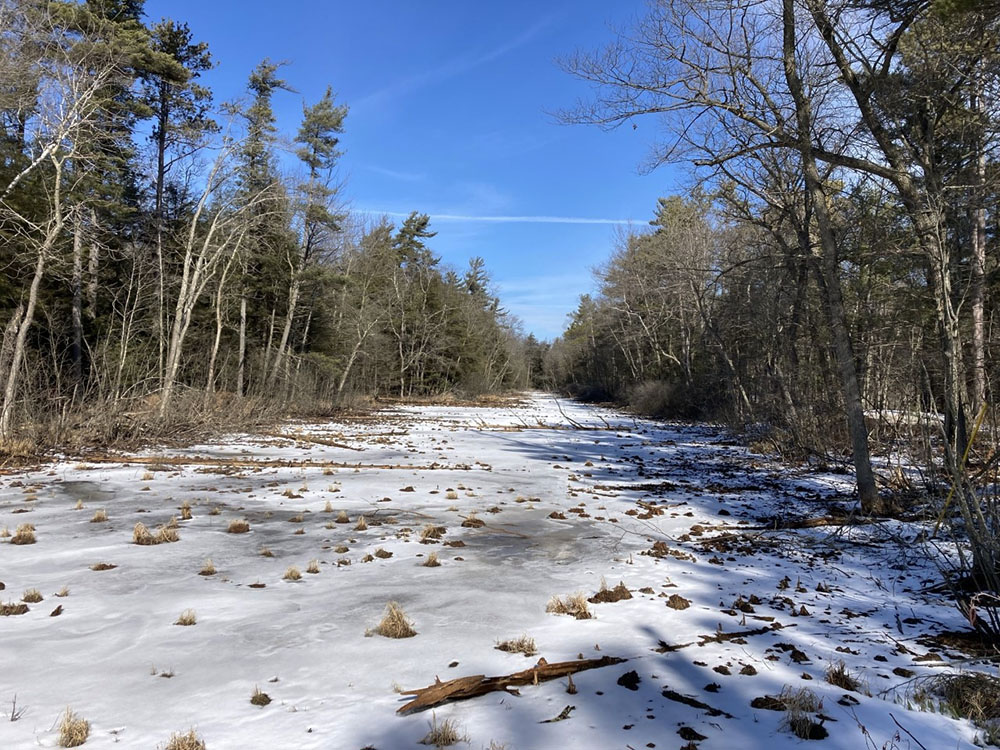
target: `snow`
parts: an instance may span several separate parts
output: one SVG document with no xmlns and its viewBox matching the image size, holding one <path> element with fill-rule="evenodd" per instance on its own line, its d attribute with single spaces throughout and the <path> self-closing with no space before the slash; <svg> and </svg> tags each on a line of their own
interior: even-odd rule
<svg viewBox="0 0 1000 750">
<path fill-rule="evenodd" d="M 566 694 L 566 679 L 521 688 L 519 696 L 497 693 L 435 708 L 437 722 L 452 718 L 469 740 L 457 747 L 518 749 L 682 747 L 681 726 L 705 736 L 696 748 L 797 748 L 804 744 L 783 726 L 784 713 L 751 708 L 753 698 L 806 687 L 821 698 L 826 748 L 909 747 L 942 748 L 973 748 L 973 726 L 917 707 L 911 696 L 921 678 L 949 670 L 963 655 L 925 644 L 927 632 L 964 629 L 949 601 L 919 591 L 937 575 L 911 541 L 918 530 L 901 524 L 771 531 L 759 519 L 824 515 L 831 507 L 852 508 L 849 478 L 786 466 L 747 451 L 721 429 L 704 425 L 660 424 L 535 393 L 505 407 L 406 406 L 340 422 L 290 425 L 279 435 L 240 435 L 191 448 L 50 464 L 0 479 L 0 527 L 33 523 L 37 544 L 0 544 L 0 601 L 16 602 L 29 587 L 46 596 L 25 615 L 0 617 L 0 710 L 8 714 L 13 696 L 24 713 L 17 722 L 0 715 L 0 748 L 57 747 L 59 714 L 68 706 L 93 724 L 87 748 L 164 746 L 171 733 L 195 729 L 211 748 L 412 749 L 426 733 L 433 714 L 396 715 L 407 698 L 395 692 L 467 675 L 502 675 L 532 666 L 537 658 L 495 650 L 497 641 L 528 634 L 548 662 L 616 655 L 628 662 L 574 675 L 577 694 Z M 623 580 L 632 600 L 590 605 L 593 620 L 545 613 L 551 596 L 597 592 L 603 579 L 611 587 Z M 140 521 L 153 530 L 176 516 L 188 500 L 194 518 L 178 522 L 180 542 L 151 546 L 132 544 L 132 527 Z M 410 640 L 368 636 L 390 600 L 400 602 L 419 634 Z M 863 686 L 852 694 L 825 681 L 826 669 L 841 660 Z M 422 545 L 419 532 L 426 523 L 447 527 L 441 541 Z M 663 695 L 667 690 L 697 699 L 722 713 L 681 703 Z M 657 540 L 685 555 L 660 557 L 645 554 Z M 265 708 L 249 704 L 255 686 L 274 700 Z M 635 692 L 616 683 L 632 669 L 641 679 Z M 225 533 L 232 519 L 248 519 L 249 534 Z M 742 630 L 763 631 L 734 641 L 705 638 Z M 194 627 L 173 624 L 186 608 L 198 615 Z M 692 602 L 684 611 L 665 606 L 672 593 Z M 302 581 L 281 579 L 288 565 L 300 567 Z M 199 576 L 205 557 L 214 560 L 216 575 Z M 731 607 L 752 597 L 761 601 L 746 612 Z M 393 557 L 361 561 L 381 546 Z M 441 567 L 421 566 L 430 552 L 438 553 Z M 472 511 L 486 526 L 462 527 Z M 107 510 L 107 523 L 90 523 L 98 508 Z M 566 720 L 547 723 L 568 706 L 575 706 Z M 320 574 L 304 572 L 313 558 L 320 562 Z M 332 523 L 343 509 L 351 523 Z M 354 530 L 362 514 L 370 528 Z M 99 561 L 118 567 L 94 572 Z"/>
</svg>

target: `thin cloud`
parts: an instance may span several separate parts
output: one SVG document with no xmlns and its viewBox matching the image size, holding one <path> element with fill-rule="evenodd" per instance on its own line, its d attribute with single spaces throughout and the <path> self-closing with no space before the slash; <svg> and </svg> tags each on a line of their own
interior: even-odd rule
<svg viewBox="0 0 1000 750">
<path fill-rule="evenodd" d="M 442 221 L 492 223 L 523 223 L 556 224 L 611 225 L 633 225 L 638 222 L 633 219 L 620 219 L 533 215 L 479 215 L 441 214 L 430 212 L 431 220 Z M 393 217 L 409 217 L 409 212 L 401 212 L 370 210 L 363 211 L 363 213 Z"/>
<path fill-rule="evenodd" d="M 465 55 L 447 62 L 437 67 L 407 76 L 354 102 L 351 108 L 356 110 L 366 106 L 403 93 L 410 93 L 429 84 L 446 80 L 498 59 L 529 42 L 556 19 L 556 14 L 550 14 L 540 20 L 521 33 L 492 49 L 478 56 Z"/>
<path fill-rule="evenodd" d="M 399 171 L 369 164 L 363 166 L 368 170 L 400 181 L 413 182 L 421 181 L 426 178 L 424 174 L 414 173 Z"/>
</svg>

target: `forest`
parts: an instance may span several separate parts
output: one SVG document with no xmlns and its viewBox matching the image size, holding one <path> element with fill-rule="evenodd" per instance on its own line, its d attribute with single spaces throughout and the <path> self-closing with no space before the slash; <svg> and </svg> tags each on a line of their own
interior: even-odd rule
<svg viewBox="0 0 1000 750">
<path fill-rule="evenodd" d="M 247 76 L 245 94 L 236 101 L 218 102 L 198 78 L 214 64 L 210 48 L 180 20 L 144 21 L 142 0 L 94 0 L 83 3 L 4 0 L 0 5 L 0 38 L 3 87 L 0 103 L 0 231 L 3 255 L 0 438 L 12 452 L 76 441 L 111 443 L 213 421 L 234 424 L 255 414 L 328 410 L 374 394 L 414 398 L 454 391 L 474 395 L 524 385 L 523 339 L 517 322 L 501 308 L 482 259 L 473 257 L 466 269 L 446 268 L 427 242 L 435 235 L 427 215 L 415 211 L 399 224 L 346 211 L 347 195 L 337 169 L 343 138 L 349 139 L 349 106 L 337 101 L 332 89 L 304 107 L 296 133 L 278 133 L 272 102 L 274 93 L 292 89 L 279 64 L 264 58 Z"/>
</svg>

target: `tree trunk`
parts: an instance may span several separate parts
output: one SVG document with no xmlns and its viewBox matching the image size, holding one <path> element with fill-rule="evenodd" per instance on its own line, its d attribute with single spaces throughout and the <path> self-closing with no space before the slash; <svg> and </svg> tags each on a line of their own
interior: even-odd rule
<svg viewBox="0 0 1000 750">
<path fill-rule="evenodd" d="M 245 292 L 241 297 L 240 304 L 239 340 L 238 349 L 237 388 L 236 389 L 237 395 L 242 398 L 245 394 L 245 378 L 246 344 L 247 304 Z"/>
<path fill-rule="evenodd" d="M 71 319 L 72 329 L 71 355 L 74 383 L 77 389 L 82 388 L 83 378 L 83 340 L 82 307 L 83 292 L 82 225 L 81 210 L 78 206 L 73 213 L 74 231 L 72 251 L 72 273 L 71 277 L 72 299 Z"/>
<path fill-rule="evenodd" d="M 812 149 L 812 111 L 796 63 L 796 29 L 794 0 L 782 0 L 783 20 L 783 62 L 786 81 L 795 104 L 798 145 L 807 190 L 812 201 L 820 241 L 819 280 L 824 294 L 836 361 L 840 379 L 861 507 L 865 514 L 883 514 L 891 508 L 880 499 L 871 465 L 867 426 L 864 417 L 858 374 L 841 291 L 837 247 L 827 198 Z"/>
</svg>

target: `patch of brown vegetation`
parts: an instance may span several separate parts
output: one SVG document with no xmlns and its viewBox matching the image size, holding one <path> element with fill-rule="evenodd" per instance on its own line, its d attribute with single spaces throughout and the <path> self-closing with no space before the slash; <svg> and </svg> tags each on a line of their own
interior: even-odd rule
<svg viewBox="0 0 1000 750">
<path fill-rule="evenodd" d="M 495 649 L 510 653 L 520 653 L 527 657 L 533 656 L 537 653 L 537 649 L 534 639 L 525 634 L 517 638 L 505 640 L 497 643 Z"/>
<path fill-rule="evenodd" d="M 29 610 L 28 605 L 21 603 L 15 603 L 11 602 L 5 603 L 0 602 L 0 616 L 14 616 L 26 614 Z"/>
<path fill-rule="evenodd" d="M 587 603 L 587 600 L 581 592 L 568 596 L 564 599 L 557 596 L 553 596 L 548 603 L 546 607 L 546 613 L 570 615 L 579 620 L 586 619 L 590 619 L 594 616 L 590 613 Z"/>
<path fill-rule="evenodd" d="M 366 637 L 375 634 L 385 637 L 397 639 L 408 638 L 418 635 L 409 619 L 398 603 L 389 600 L 384 617 L 376 627 L 366 632 Z"/>
<path fill-rule="evenodd" d="M 235 519 L 230 521 L 227 527 L 227 533 L 236 534 L 240 534 L 249 532 L 251 528 L 249 522 L 244 519 Z"/>
<path fill-rule="evenodd" d="M 10 544 L 21 545 L 27 545 L 36 543 L 35 531 L 35 527 L 29 523 L 17 525 L 14 536 L 10 539 Z"/>
<path fill-rule="evenodd" d="M 666 603 L 666 606 L 676 610 L 685 610 L 691 606 L 691 601 L 677 594 L 671 594 Z"/>
<path fill-rule="evenodd" d="M 268 695 L 255 686 L 254 692 L 252 694 L 250 701 L 251 705 L 262 706 L 267 706 L 272 700 Z"/>
<path fill-rule="evenodd" d="M 59 727 L 59 737 L 58 742 L 60 747 L 66 748 L 77 747 L 83 745 L 89 737 L 90 727 L 90 723 L 86 720 L 74 713 L 71 709 L 67 708 L 61 720 Z"/>
<path fill-rule="evenodd" d="M 89 568 L 94 571 L 103 571 L 115 569 L 118 565 L 102 562 L 93 564 Z"/>
<path fill-rule="evenodd" d="M 171 736 L 163 750 L 208 750 L 205 742 L 196 734 L 193 729 L 188 732 L 183 734 L 176 733 Z"/>
<path fill-rule="evenodd" d="M 620 601 L 632 599 L 632 595 L 622 581 L 613 588 L 609 589 L 605 581 L 602 580 L 600 589 L 594 596 L 590 597 L 587 601 L 594 604 L 601 603 L 612 603 Z"/>
</svg>

